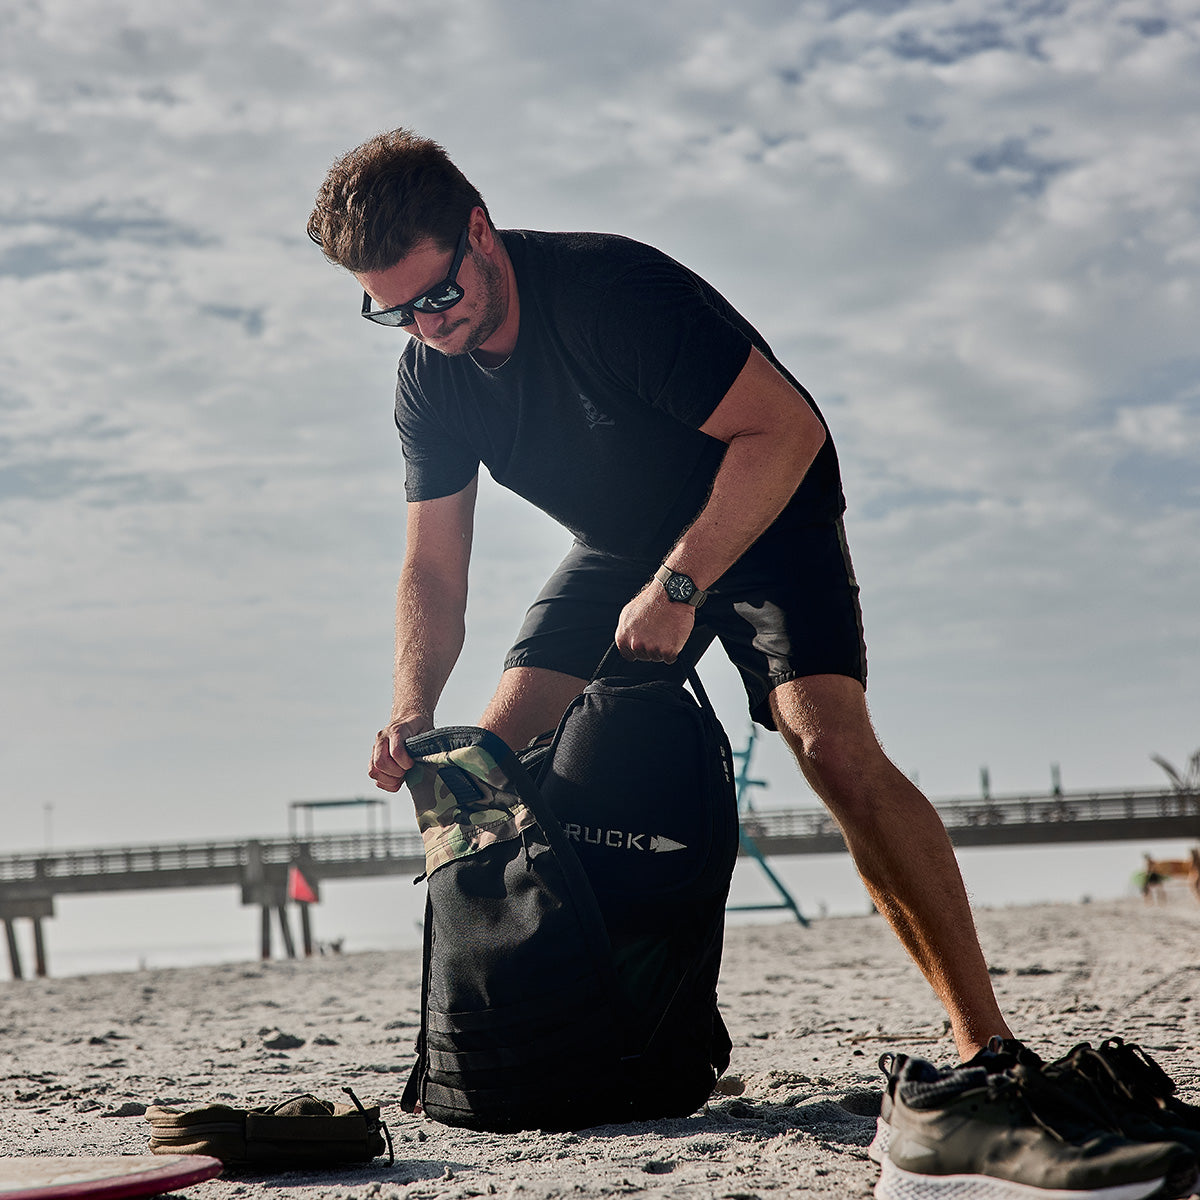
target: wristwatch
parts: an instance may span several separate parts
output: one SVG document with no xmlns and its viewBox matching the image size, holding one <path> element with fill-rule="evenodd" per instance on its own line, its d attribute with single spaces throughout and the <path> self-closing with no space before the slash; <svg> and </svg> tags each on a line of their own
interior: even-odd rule
<svg viewBox="0 0 1200 1200">
<path fill-rule="evenodd" d="M 656 571 L 654 578 L 662 584 L 670 600 L 674 602 L 684 603 L 697 608 L 707 599 L 707 592 L 699 588 L 688 575 L 674 571 L 668 565 L 663 565 Z"/>
</svg>

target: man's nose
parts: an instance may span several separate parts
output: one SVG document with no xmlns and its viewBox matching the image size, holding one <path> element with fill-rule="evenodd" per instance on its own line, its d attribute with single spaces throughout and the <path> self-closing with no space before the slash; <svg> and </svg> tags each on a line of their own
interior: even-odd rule
<svg viewBox="0 0 1200 1200">
<path fill-rule="evenodd" d="M 414 319 L 421 336 L 436 336 L 442 331 L 447 319 L 445 314 L 422 312 L 414 309 Z"/>
</svg>

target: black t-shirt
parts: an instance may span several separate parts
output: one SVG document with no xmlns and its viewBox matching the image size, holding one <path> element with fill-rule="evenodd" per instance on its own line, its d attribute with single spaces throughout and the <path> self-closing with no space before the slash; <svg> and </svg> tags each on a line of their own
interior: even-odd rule
<svg viewBox="0 0 1200 1200">
<path fill-rule="evenodd" d="M 456 494 L 471 481 L 482 461 L 497 482 L 529 500 L 595 549 L 646 560 L 660 560 L 704 505 L 726 446 L 699 431 L 741 371 L 753 346 L 776 362 L 764 340 L 711 286 L 669 257 L 648 246 L 614 235 L 502 231 L 503 242 L 512 260 L 520 299 L 520 328 L 515 352 L 498 369 L 483 368 L 469 355 L 448 357 L 411 338 L 400 360 L 395 415 L 406 462 L 406 494 L 410 502 Z M 828 436 L 808 474 L 772 530 L 836 518 L 844 509 L 836 453 Z M 813 407 L 808 392 L 783 372 Z"/>
</svg>

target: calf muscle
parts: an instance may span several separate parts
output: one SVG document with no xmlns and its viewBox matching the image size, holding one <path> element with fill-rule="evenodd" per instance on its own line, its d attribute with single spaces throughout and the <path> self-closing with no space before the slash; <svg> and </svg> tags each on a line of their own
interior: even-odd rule
<svg viewBox="0 0 1200 1200">
<path fill-rule="evenodd" d="M 855 865 L 877 909 L 884 916 L 947 1010 L 960 1054 L 965 1060 L 984 1046 L 992 1035 L 1011 1035 L 996 1001 L 953 848 L 935 808 L 887 758 L 872 731 L 860 683 L 842 676 L 818 676 L 781 685 L 772 696 L 772 712 L 809 782 L 838 822 Z"/>
</svg>

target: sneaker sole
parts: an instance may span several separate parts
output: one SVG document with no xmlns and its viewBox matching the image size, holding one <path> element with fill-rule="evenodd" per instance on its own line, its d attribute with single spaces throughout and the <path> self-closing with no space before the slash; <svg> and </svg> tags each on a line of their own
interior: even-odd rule
<svg viewBox="0 0 1200 1200">
<path fill-rule="evenodd" d="M 1165 1178 L 1109 1187 L 1086 1189 L 1048 1189 L 987 1176 L 965 1174 L 941 1176 L 919 1175 L 899 1169 L 890 1159 L 885 1159 L 874 1194 L 877 1200 L 1143 1200 L 1159 1191 Z"/>
<path fill-rule="evenodd" d="M 875 1163 L 881 1165 L 886 1158 L 891 1135 L 891 1126 L 882 1117 L 878 1117 L 875 1136 L 867 1149 L 868 1156 Z"/>
</svg>

